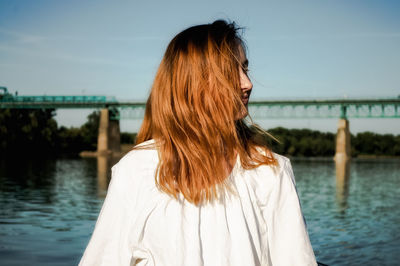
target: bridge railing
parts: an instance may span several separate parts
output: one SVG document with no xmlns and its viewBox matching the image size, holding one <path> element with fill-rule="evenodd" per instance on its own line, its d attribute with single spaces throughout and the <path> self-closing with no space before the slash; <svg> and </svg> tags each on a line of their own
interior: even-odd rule
<svg viewBox="0 0 400 266">
<path fill-rule="evenodd" d="M 105 96 L 13 96 L 11 97 L 6 97 L 0 98 L 0 102 L 11 102 L 18 103 L 16 102 L 24 103 L 28 102 L 39 103 L 43 102 L 62 103 L 72 103 L 76 102 L 87 103 L 91 103 L 96 102 L 105 103 L 111 100 Z"/>
<path fill-rule="evenodd" d="M 326 100 L 312 100 L 282 101 L 256 101 L 249 104 L 250 113 L 253 117 L 264 118 L 400 118 L 400 98 L 394 98 L 392 99 L 348 99 Z"/>
<path fill-rule="evenodd" d="M 276 100 L 260 101 L 254 100 L 249 103 L 249 112 L 253 118 L 259 118 L 263 119 L 274 118 L 400 118 L 400 98 L 384 98 L 380 99 L 328 99 L 308 100 L 304 99 L 290 100 Z M 114 119 L 125 118 L 141 119 L 144 115 L 145 102 L 135 101 L 117 101 L 114 97 L 100 96 L 87 96 L 83 95 L 73 96 L 21 96 L 9 94 L 5 87 L 1 87 L 4 93 L 0 95 L 0 108 L 62 108 L 109 108 L 113 109 Z"/>
<path fill-rule="evenodd" d="M 117 103 L 115 97 L 102 96 L 94 95 L 73 95 L 69 96 L 55 95 L 50 95 L 32 96 L 26 95 L 22 96 L 10 94 L 5 87 L 1 87 L 3 92 L 0 96 L 0 108 L 67 108 L 104 108 L 110 105 Z"/>
</svg>

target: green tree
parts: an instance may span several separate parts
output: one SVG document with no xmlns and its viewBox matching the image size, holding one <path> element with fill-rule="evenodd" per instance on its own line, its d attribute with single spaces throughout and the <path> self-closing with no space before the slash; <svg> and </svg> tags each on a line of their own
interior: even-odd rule
<svg viewBox="0 0 400 266">
<path fill-rule="evenodd" d="M 25 154 L 34 154 L 45 155 L 53 152 L 56 146 L 57 136 L 57 123 L 53 118 L 55 114 L 54 109 L 0 109 L 0 154 L 4 155 L 17 154 L 22 156 Z"/>
<path fill-rule="evenodd" d="M 131 144 L 135 143 L 135 141 L 137 133 L 123 132 L 121 132 L 121 144 Z"/>
<path fill-rule="evenodd" d="M 275 152 L 292 156 L 333 156 L 335 147 L 335 135 L 332 133 L 324 133 L 307 129 L 288 129 L 279 127 L 268 130 L 272 135 L 278 139 L 280 143 L 271 142 L 271 147 Z"/>
<path fill-rule="evenodd" d="M 99 127 L 100 113 L 99 111 L 95 111 L 93 112 L 87 116 L 87 122 L 83 125 L 80 128 L 80 134 L 81 134 L 84 147 L 89 150 L 96 150 L 97 148 L 97 143 L 98 133 Z"/>
</svg>

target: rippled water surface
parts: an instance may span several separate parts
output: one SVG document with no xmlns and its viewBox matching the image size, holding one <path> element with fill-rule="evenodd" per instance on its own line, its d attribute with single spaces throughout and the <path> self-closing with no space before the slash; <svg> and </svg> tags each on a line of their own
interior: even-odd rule
<svg viewBox="0 0 400 266">
<path fill-rule="evenodd" d="M 113 162 L 100 158 L 96 159 L 18 160 L 0 161 L 0 265 L 74 265 L 78 263 L 91 234 L 106 191 L 109 178 L 109 169 Z M 316 162 L 297 160 L 292 160 L 304 214 L 307 222 L 311 240 L 318 260 L 330 265 L 399 265 L 398 256 L 400 249 L 400 166 L 400 160 L 372 161 L 354 161 L 349 165 L 336 165 L 332 162 Z"/>
</svg>

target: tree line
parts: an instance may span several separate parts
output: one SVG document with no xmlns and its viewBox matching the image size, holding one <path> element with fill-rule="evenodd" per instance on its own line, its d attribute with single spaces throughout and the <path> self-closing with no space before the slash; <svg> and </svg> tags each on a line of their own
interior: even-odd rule
<svg viewBox="0 0 400 266">
<path fill-rule="evenodd" d="M 54 118 L 56 110 L 48 109 L 0 109 L 0 156 L 15 155 L 21 156 L 26 155 L 54 156 L 61 155 L 75 155 L 84 150 L 96 150 L 99 121 L 99 112 L 95 111 L 88 115 L 86 123 L 79 127 L 72 127 L 58 126 Z M 334 156 L 335 150 L 335 134 L 307 129 L 289 129 L 278 127 L 267 131 L 280 142 L 270 140 L 270 148 L 277 153 L 292 156 L 308 157 L 323 156 Z M 353 157 L 364 155 L 393 156 L 400 156 L 400 135 L 386 134 L 378 134 L 370 132 L 364 132 L 351 136 L 352 147 L 351 152 Z M 124 132 L 121 135 L 121 143 L 134 143 L 136 134 Z"/>
<path fill-rule="evenodd" d="M 279 127 L 268 130 L 268 132 L 279 140 L 279 142 L 271 142 L 271 148 L 278 153 L 293 156 L 307 157 L 324 156 L 334 156 L 336 143 L 336 134 L 328 132 L 323 132 L 307 129 L 288 129 Z M 386 134 L 379 134 L 371 132 L 362 132 L 355 134 L 351 134 L 351 156 L 356 157 L 364 155 L 389 156 L 400 156 L 400 135 Z"/>
</svg>

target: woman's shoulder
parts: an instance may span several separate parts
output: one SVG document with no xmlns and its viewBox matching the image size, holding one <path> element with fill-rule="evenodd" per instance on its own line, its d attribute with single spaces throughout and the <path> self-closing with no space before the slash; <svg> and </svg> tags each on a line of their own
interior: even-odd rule
<svg viewBox="0 0 400 266">
<path fill-rule="evenodd" d="M 129 168 L 143 166 L 149 164 L 147 163 L 153 164 L 158 162 L 158 153 L 156 147 L 155 141 L 151 139 L 151 140 L 146 141 L 137 145 L 130 151 L 122 157 L 116 165 L 116 166 L 121 167 L 127 167 Z"/>
<path fill-rule="evenodd" d="M 291 163 L 289 158 L 279 154 L 272 152 L 272 156 L 275 158 L 280 169 L 282 169 L 289 166 Z"/>
<path fill-rule="evenodd" d="M 273 191 L 280 190 L 282 182 L 286 183 L 285 181 L 291 174 L 291 167 L 289 158 L 283 156 L 276 153 L 271 153 L 271 157 L 272 155 L 276 161 L 277 164 L 261 165 L 256 168 L 249 170 L 244 170 L 244 181 L 247 185 L 253 192 L 256 198 L 256 202 L 261 206 L 266 206 L 268 202 L 269 197 Z"/>
<path fill-rule="evenodd" d="M 274 175 L 276 178 L 280 178 L 286 173 L 290 173 L 292 172 L 292 168 L 290 159 L 288 157 L 272 152 L 271 151 L 271 156 L 273 156 L 276 161 L 276 164 L 274 165 L 270 165 L 268 168 L 272 170 L 274 173 L 273 177 Z"/>
<path fill-rule="evenodd" d="M 250 176 L 252 180 L 260 186 L 267 187 L 275 187 L 276 183 L 281 181 L 281 179 L 288 175 L 292 175 L 292 169 L 290 159 L 282 155 L 272 152 L 271 151 L 271 155 L 276 160 L 276 164 L 261 165 L 254 169 L 245 171 L 247 176 Z"/>
<path fill-rule="evenodd" d="M 267 153 L 268 152 L 271 157 L 276 160 L 276 164 L 275 165 L 269 164 L 271 165 L 261 165 L 259 168 L 263 170 L 272 170 L 275 172 L 280 172 L 284 169 L 291 166 L 290 160 L 289 158 L 279 154 L 265 149 L 261 147 L 258 147 L 256 148 L 258 152 L 265 156 Z"/>
<path fill-rule="evenodd" d="M 140 144 L 136 146 L 119 160 L 112 168 L 112 178 L 124 183 L 134 183 L 141 179 L 152 179 L 158 164 L 158 153 L 153 140 L 149 140 Z"/>
</svg>

